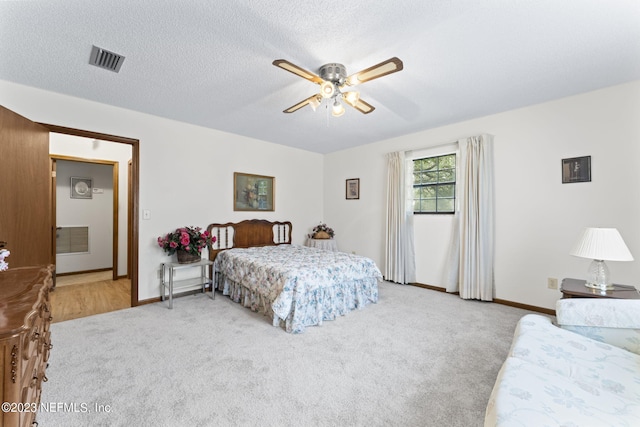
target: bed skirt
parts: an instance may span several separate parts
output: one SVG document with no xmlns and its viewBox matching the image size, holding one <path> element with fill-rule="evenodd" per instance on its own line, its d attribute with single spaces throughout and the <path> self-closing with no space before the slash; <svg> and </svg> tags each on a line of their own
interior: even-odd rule
<svg viewBox="0 0 640 427">
<path fill-rule="evenodd" d="M 296 293 L 294 298 L 290 300 L 282 300 L 279 296 L 263 295 L 227 278 L 224 274 L 220 274 L 217 288 L 222 291 L 223 295 L 227 295 L 234 301 L 254 311 L 259 312 L 270 317 L 274 326 L 280 326 L 290 333 L 302 333 L 307 326 L 321 325 L 326 320 L 334 320 L 339 316 L 345 315 L 350 311 L 363 308 L 371 303 L 378 303 L 378 278 L 359 279 L 338 284 L 330 287 L 320 287 L 308 290 L 302 293 Z"/>
</svg>

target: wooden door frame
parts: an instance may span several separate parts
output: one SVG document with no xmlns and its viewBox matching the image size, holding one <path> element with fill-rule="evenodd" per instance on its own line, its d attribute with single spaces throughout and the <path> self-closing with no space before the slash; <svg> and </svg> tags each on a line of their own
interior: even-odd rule
<svg viewBox="0 0 640 427">
<path fill-rule="evenodd" d="M 130 250 L 128 254 L 128 263 L 132 268 L 128 271 L 131 281 L 131 307 L 139 306 L 138 293 L 139 278 L 138 274 L 139 242 L 139 140 L 135 139 L 77 129 L 42 123 L 38 123 L 46 128 L 51 132 L 56 133 L 102 140 L 131 145 L 132 150 L 131 165 L 131 173 L 129 187 L 131 189 L 129 197 L 130 202 L 129 215 L 128 240 L 130 243 Z M 55 228 L 55 224 L 52 224 L 52 228 Z"/>
<path fill-rule="evenodd" d="M 127 184 L 128 186 L 127 215 L 127 254 L 131 253 L 132 249 L 132 212 L 133 200 L 132 196 L 133 192 L 132 181 L 132 162 L 130 159 L 127 164 L 128 170 L 127 174 L 128 178 Z M 132 257 L 127 256 L 127 278 L 131 279 L 132 264 L 131 261 Z"/>
<path fill-rule="evenodd" d="M 93 159 L 54 154 L 50 154 L 50 159 L 53 164 L 60 160 L 74 162 L 112 166 L 112 184 L 113 188 L 112 209 L 112 270 L 112 280 L 119 280 L 118 271 L 119 233 L 119 162 L 110 160 Z M 52 205 L 56 207 L 56 199 L 57 187 L 52 187 Z M 52 212 L 52 218 L 54 218 L 54 225 L 57 229 L 57 211 Z M 54 171 L 52 166 L 52 172 Z"/>
<path fill-rule="evenodd" d="M 57 174 L 57 164 L 49 155 L 50 185 L 50 190 L 49 194 L 50 202 L 51 240 L 51 247 L 50 252 L 51 256 L 50 263 L 57 267 L 57 259 L 56 261 L 57 250 L 56 246 L 57 242 L 57 202 L 56 198 Z M 57 274 L 53 274 L 53 288 L 55 290 Z M 50 134 L 49 136 L 49 152 L 50 150 Z"/>
</svg>

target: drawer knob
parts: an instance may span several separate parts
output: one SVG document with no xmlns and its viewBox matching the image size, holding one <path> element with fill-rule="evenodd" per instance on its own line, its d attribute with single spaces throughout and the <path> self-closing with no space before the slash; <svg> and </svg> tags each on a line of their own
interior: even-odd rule
<svg viewBox="0 0 640 427">
<path fill-rule="evenodd" d="M 16 378 L 17 352 L 18 350 L 16 345 L 15 344 L 12 348 L 12 353 L 11 351 L 12 358 L 11 363 L 12 367 L 11 372 L 11 377 L 12 383 L 16 383 Z"/>
</svg>

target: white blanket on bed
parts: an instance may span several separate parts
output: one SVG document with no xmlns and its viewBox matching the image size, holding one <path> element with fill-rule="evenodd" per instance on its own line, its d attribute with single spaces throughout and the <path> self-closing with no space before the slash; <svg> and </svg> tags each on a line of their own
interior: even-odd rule
<svg viewBox="0 0 640 427">
<path fill-rule="evenodd" d="M 370 303 L 378 301 L 378 281 L 382 279 L 381 272 L 371 259 L 361 256 L 294 245 L 280 245 L 242 249 L 231 249 L 219 253 L 216 262 L 216 270 L 222 274 L 226 284 L 233 286 L 241 285 L 242 289 L 224 289 L 238 303 L 242 298 L 245 304 L 256 310 L 260 309 L 274 316 L 274 325 L 284 321 L 287 332 L 302 332 L 306 326 L 321 324 L 323 320 L 331 320 L 356 308 L 361 308 Z"/>
</svg>

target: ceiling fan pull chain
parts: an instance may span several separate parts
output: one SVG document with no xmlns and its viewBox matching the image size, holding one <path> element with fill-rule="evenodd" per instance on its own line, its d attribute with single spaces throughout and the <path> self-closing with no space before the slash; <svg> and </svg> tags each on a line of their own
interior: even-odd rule
<svg viewBox="0 0 640 427">
<path fill-rule="evenodd" d="M 329 127 L 329 103 L 327 102 L 325 102 L 325 111 L 326 127 Z"/>
</svg>

